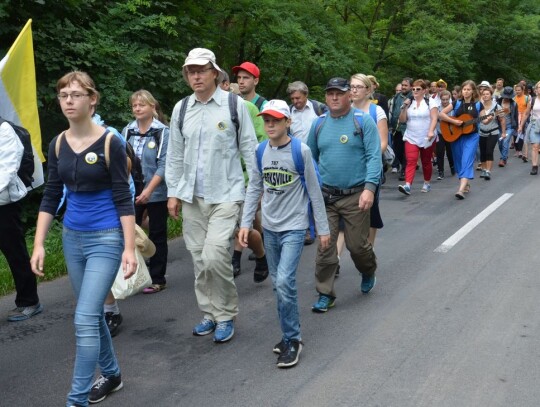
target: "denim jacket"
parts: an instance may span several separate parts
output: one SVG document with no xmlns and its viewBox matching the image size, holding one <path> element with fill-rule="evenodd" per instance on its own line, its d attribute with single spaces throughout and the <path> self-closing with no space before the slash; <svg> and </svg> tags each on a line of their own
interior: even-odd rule
<svg viewBox="0 0 540 407">
<path fill-rule="evenodd" d="M 145 139 L 141 152 L 137 152 L 136 148 L 139 142 L 140 136 L 138 125 L 136 119 L 123 129 L 122 134 L 127 139 L 129 131 L 130 136 L 127 140 L 134 148 L 136 154 L 140 154 L 141 164 L 145 182 L 145 188 L 156 174 L 162 178 L 161 183 L 155 188 L 149 200 L 149 203 L 167 201 L 167 188 L 165 180 L 165 172 L 166 160 L 169 138 L 169 128 L 155 118 L 152 123 L 146 134 L 150 134 L 153 130 L 159 130 L 157 138 L 153 137 L 141 137 Z"/>
<path fill-rule="evenodd" d="M 185 100 L 188 104 L 182 130 L 179 129 L 178 120 L 182 101 L 178 102 L 174 108 L 171 119 L 170 134 L 165 175 L 169 196 L 191 203 L 193 200 L 199 156 L 199 151 L 204 150 L 206 161 L 203 178 L 205 202 L 209 204 L 243 201 L 245 196 L 245 188 L 240 156 L 244 158 L 249 174 L 254 158 L 254 153 L 257 143 L 254 127 L 246 107 L 242 100 L 238 99 L 237 105 L 239 125 L 237 138 L 235 126 L 231 119 L 228 104 L 228 93 L 217 87 L 211 99 L 206 103 L 198 102 L 194 94 Z"/>
</svg>

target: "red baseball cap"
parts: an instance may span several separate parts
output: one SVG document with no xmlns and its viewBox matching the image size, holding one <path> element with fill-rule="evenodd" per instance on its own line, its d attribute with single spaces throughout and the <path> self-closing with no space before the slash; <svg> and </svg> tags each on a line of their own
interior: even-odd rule
<svg viewBox="0 0 540 407">
<path fill-rule="evenodd" d="M 233 73 L 237 74 L 239 72 L 238 71 L 242 70 L 246 71 L 252 75 L 256 78 L 259 78 L 260 74 L 260 71 L 258 67 L 254 64 L 250 62 L 244 62 L 240 65 L 232 68 Z"/>
</svg>

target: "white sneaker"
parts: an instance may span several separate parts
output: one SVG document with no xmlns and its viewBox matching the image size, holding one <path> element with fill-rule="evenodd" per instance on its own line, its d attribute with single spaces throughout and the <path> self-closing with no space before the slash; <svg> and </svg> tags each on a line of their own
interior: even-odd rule
<svg viewBox="0 0 540 407">
<path fill-rule="evenodd" d="M 421 191 L 421 192 L 425 193 L 430 192 L 431 188 L 431 185 L 427 183 L 424 183 L 422 188 Z"/>
</svg>

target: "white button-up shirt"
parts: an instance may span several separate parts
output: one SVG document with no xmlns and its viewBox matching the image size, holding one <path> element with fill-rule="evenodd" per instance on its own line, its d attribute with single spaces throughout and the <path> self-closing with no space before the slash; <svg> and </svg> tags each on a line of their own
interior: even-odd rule
<svg viewBox="0 0 540 407">
<path fill-rule="evenodd" d="M 292 121 L 290 129 L 293 137 L 299 138 L 302 142 L 306 143 L 312 123 L 318 117 L 314 110 L 312 102 L 308 99 L 306 104 L 302 110 L 298 110 L 293 104 L 291 111 L 291 121 Z"/>
<path fill-rule="evenodd" d="M 178 121 L 182 101 L 177 103 L 172 114 L 166 164 L 165 177 L 168 189 L 168 197 L 175 197 L 191 204 L 196 191 L 195 182 L 203 184 L 197 188 L 197 195 L 201 194 L 207 204 L 243 201 L 245 196 L 244 178 L 240 158 L 242 156 L 250 173 L 257 141 L 253 125 L 244 102 L 239 98 L 237 106 L 239 125 L 237 141 L 236 125 L 232 122 L 228 103 L 228 93 L 217 87 L 211 99 L 205 103 L 198 102 L 194 94 L 185 99 L 188 104 L 181 132 Z"/>
</svg>

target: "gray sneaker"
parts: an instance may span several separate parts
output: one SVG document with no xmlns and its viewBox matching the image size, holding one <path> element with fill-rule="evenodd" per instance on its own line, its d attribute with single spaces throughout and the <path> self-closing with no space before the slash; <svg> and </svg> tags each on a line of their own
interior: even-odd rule
<svg viewBox="0 0 540 407">
<path fill-rule="evenodd" d="M 42 312 L 44 307 L 39 303 L 33 306 L 23 307 L 17 307 L 8 313 L 8 318 L 6 319 L 10 322 L 16 322 L 26 320 Z"/>
</svg>

